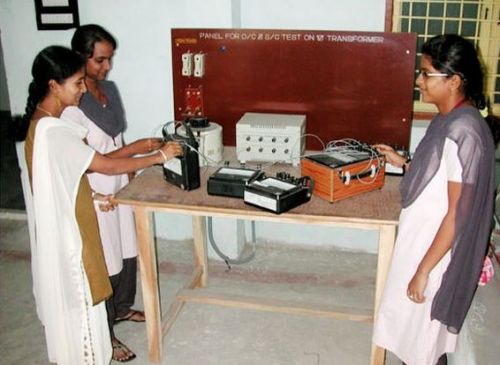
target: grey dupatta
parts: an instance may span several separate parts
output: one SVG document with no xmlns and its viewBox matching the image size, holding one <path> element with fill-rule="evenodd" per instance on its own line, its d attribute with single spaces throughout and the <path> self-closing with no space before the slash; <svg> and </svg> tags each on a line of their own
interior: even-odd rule
<svg viewBox="0 0 500 365">
<path fill-rule="evenodd" d="M 114 138 L 120 133 L 124 131 L 126 126 L 124 111 L 118 90 L 114 83 L 110 81 L 105 80 L 103 81 L 99 81 L 99 85 L 106 96 L 108 100 L 106 106 L 101 105 L 91 94 L 87 92 L 82 96 L 79 107 L 89 119 L 93 121 L 98 126 L 108 135 Z"/>
<path fill-rule="evenodd" d="M 432 303 L 431 318 L 436 319 L 445 324 L 450 332 L 456 333 L 460 331 L 474 295 L 486 252 L 493 210 L 494 190 L 494 156 L 495 150 L 492 136 L 488 126 L 475 107 L 467 105 L 453 110 L 445 116 L 438 115 L 432 121 L 424 137 L 415 152 L 411 166 L 401 183 L 402 207 L 409 207 L 425 188 L 438 170 L 443 152 L 445 139 L 449 138 L 458 145 L 458 157 L 462 167 L 462 187 L 458 205 L 455 234 L 451 250 L 451 260 L 442 280 L 441 285 Z"/>
</svg>

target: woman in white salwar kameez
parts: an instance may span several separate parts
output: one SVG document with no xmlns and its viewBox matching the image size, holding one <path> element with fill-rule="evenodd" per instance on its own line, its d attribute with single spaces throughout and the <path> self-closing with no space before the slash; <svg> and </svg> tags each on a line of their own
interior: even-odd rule
<svg viewBox="0 0 500 365">
<path fill-rule="evenodd" d="M 87 131 L 83 126 L 59 118 L 63 109 L 70 105 L 77 105 L 85 90 L 83 60 L 78 54 L 64 47 L 52 46 L 44 49 L 35 58 L 32 69 L 32 80 L 23 121 L 28 127 L 25 146 L 28 169 L 32 186 L 36 229 L 36 246 L 32 253 L 32 274 L 34 278 L 34 291 L 37 311 L 44 326 L 49 361 L 64 365 L 110 364 L 111 356 L 111 341 L 107 324 L 104 300 L 112 294 L 104 259 L 92 197 L 107 203 L 110 197 L 92 193 L 85 174 L 87 170 L 113 174 L 130 172 L 163 162 L 182 153 L 182 147 L 175 143 L 165 144 L 157 153 L 139 158 L 109 158 L 98 153 L 84 142 Z M 102 204 L 103 210 L 114 209 L 111 204 Z"/>
<path fill-rule="evenodd" d="M 391 164 L 402 167 L 406 172 L 401 183 L 402 209 L 398 234 L 388 277 L 374 327 L 373 343 L 392 352 L 408 365 L 430 365 L 447 363 L 446 353 L 454 352 L 457 338 L 475 291 L 486 252 L 492 213 L 494 194 L 494 141 L 490 130 L 479 110 L 487 107 L 483 91 L 483 74 L 476 51 L 471 43 L 456 34 L 431 38 L 422 46 L 421 70 L 416 82 L 424 101 L 435 104 L 439 113 L 432 121 L 424 137 L 414 153 L 413 160 L 406 159 L 384 144 L 375 146 Z"/>
<path fill-rule="evenodd" d="M 111 69 L 113 57 L 117 46 L 115 38 L 101 26 L 94 24 L 86 24 L 77 28 L 71 40 L 72 49 L 85 57 L 85 84 L 88 90 L 81 98 L 79 107 L 67 107 L 63 113 L 63 118 L 72 120 L 88 129 L 87 142 L 94 150 L 106 155 L 146 153 L 159 147 L 162 143 L 162 138 L 147 138 L 125 145 L 123 136 L 126 126 L 125 112 L 118 89 L 114 82 L 107 80 L 108 73 Z M 104 212 L 96 211 L 107 268 L 114 294 L 105 301 L 108 315 L 108 324 L 113 345 L 113 359 L 119 361 L 133 357 L 134 353 L 130 348 L 116 337 L 114 329 L 115 324 L 122 321 L 145 322 L 144 312 L 133 308 L 136 294 L 137 272 L 137 241 L 132 206 L 119 205 L 113 212 Z M 87 175 L 93 191 L 108 194 L 114 194 L 129 183 L 129 176 L 125 174 L 111 176 L 94 172 Z"/>
</svg>

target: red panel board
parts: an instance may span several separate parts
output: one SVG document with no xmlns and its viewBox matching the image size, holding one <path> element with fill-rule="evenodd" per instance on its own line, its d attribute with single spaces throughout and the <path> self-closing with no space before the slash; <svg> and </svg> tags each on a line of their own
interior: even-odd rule
<svg viewBox="0 0 500 365">
<path fill-rule="evenodd" d="M 235 145 L 235 125 L 245 112 L 306 114 L 307 119 L 307 133 L 318 135 L 325 143 L 335 139 L 352 138 L 369 143 L 385 142 L 406 149 L 409 145 L 412 110 L 416 40 L 415 34 L 405 33 L 349 32 L 325 31 L 229 29 L 172 29 L 172 48 L 175 118 L 180 121 L 184 118 L 187 105 L 186 90 L 194 88 L 201 91 L 204 115 L 223 126 L 223 140 L 225 145 Z M 189 52 L 195 54 L 204 54 L 204 75 L 200 77 L 182 75 L 182 55 Z M 313 138 L 307 138 L 307 149 L 321 149 L 319 143 Z"/>
</svg>

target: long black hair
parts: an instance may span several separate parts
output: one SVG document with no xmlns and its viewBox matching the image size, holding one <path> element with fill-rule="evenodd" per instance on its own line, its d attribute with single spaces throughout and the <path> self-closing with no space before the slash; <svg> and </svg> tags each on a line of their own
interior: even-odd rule
<svg viewBox="0 0 500 365">
<path fill-rule="evenodd" d="M 84 65 L 84 59 L 77 53 L 65 47 L 59 46 L 49 46 L 40 51 L 34 60 L 31 72 L 33 78 L 29 86 L 28 92 L 28 96 L 24 115 L 16 121 L 17 127 L 15 132 L 17 140 L 24 140 L 31 119 L 34 113 L 38 103 L 42 101 L 49 93 L 49 81 L 53 80 L 60 84 L 80 70 Z"/>
<path fill-rule="evenodd" d="M 113 49 L 116 49 L 117 43 L 114 37 L 106 30 L 102 27 L 98 25 L 94 24 L 87 24 L 89 25 L 84 25 L 77 28 L 72 38 L 71 42 L 71 46 L 73 50 L 79 53 L 86 58 L 91 58 L 93 55 L 95 43 L 103 41 L 107 41 L 112 45 Z"/>
<path fill-rule="evenodd" d="M 432 66 L 439 71 L 451 75 L 458 75 L 463 81 L 462 85 L 464 96 L 480 110 L 488 108 L 488 104 L 484 92 L 484 74 L 478 54 L 475 47 L 472 42 L 456 34 L 445 34 L 436 36 L 431 38 L 424 43 L 422 47 L 422 54 L 427 55 L 431 58 Z M 496 144 L 498 144 L 500 137 L 500 119 L 492 115 L 488 115 L 485 119 L 491 130 Z"/>
</svg>

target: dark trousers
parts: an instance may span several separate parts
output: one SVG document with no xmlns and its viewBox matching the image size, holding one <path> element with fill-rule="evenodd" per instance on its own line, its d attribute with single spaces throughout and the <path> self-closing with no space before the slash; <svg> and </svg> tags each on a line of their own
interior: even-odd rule
<svg viewBox="0 0 500 365">
<path fill-rule="evenodd" d="M 136 291 L 137 265 L 137 257 L 132 258 L 123 259 L 123 267 L 120 273 L 109 277 L 113 291 L 113 295 L 105 302 L 106 306 L 108 322 L 111 338 L 114 338 L 113 326 L 116 318 L 122 317 L 127 314 L 134 303 L 135 299 Z"/>
<path fill-rule="evenodd" d="M 447 356 L 448 355 L 444 354 L 437 360 L 439 361 L 435 364 L 438 365 L 447 365 Z"/>
</svg>

